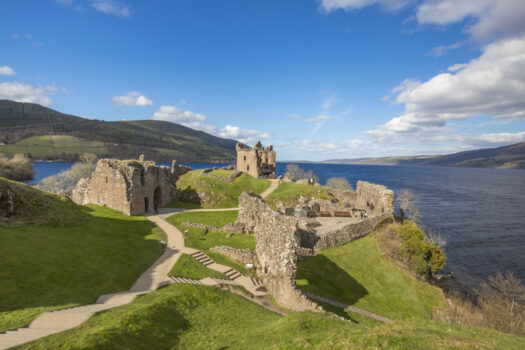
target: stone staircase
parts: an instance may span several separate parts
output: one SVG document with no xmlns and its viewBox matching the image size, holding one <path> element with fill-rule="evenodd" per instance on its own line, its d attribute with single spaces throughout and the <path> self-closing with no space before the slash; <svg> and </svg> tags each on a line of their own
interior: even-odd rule
<svg viewBox="0 0 525 350">
<path fill-rule="evenodd" d="M 233 281 L 234 280 L 242 276 L 238 271 L 232 268 L 230 268 L 230 269 L 222 273 L 224 274 Z"/>
<path fill-rule="evenodd" d="M 258 287 L 263 286 L 263 284 L 261 280 L 251 277 L 250 276 L 250 280 L 253 285 L 257 288 Z"/>
<path fill-rule="evenodd" d="M 205 266 L 206 266 L 210 265 L 214 263 L 214 261 L 201 251 L 197 251 L 189 255 L 191 256 L 197 260 L 200 263 Z"/>
<path fill-rule="evenodd" d="M 170 276 L 170 279 L 175 283 L 179 283 L 196 284 L 202 284 L 201 280 L 191 279 L 179 277 Z"/>
</svg>

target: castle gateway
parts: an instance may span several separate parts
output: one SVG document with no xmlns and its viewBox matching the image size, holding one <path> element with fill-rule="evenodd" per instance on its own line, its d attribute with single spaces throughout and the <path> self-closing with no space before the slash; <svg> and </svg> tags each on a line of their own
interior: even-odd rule
<svg viewBox="0 0 525 350">
<path fill-rule="evenodd" d="M 241 143 L 237 143 L 236 147 L 237 155 L 237 170 L 244 172 L 256 178 L 275 179 L 276 177 L 276 153 L 273 149 L 273 146 L 263 147 L 259 140 L 253 148 Z"/>
</svg>

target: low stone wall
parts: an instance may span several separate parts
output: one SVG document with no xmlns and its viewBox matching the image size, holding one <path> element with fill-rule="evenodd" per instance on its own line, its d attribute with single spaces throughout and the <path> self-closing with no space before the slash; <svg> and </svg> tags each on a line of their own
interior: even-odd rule
<svg viewBox="0 0 525 350">
<path fill-rule="evenodd" d="M 200 176 L 205 176 L 229 183 L 233 183 L 237 177 L 238 177 L 243 173 L 240 171 L 233 171 L 231 175 L 227 178 L 218 175 L 212 174 L 210 173 L 211 169 L 203 169 L 199 175 Z"/>
<path fill-rule="evenodd" d="M 391 220 L 390 216 L 383 215 L 381 216 L 377 216 L 365 219 L 357 223 L 349 224 L 339 229 L 317 236 L 318 240 L 316 241 L 313 249 L 315 254 L 317 254 L 323 250 L 326 249 L 343 245 L 356 239 L 364 237 L 371 232 L 384 220 Z"/>
<path fill-rule="evenodd" d="M 360 205 L 366 208 L 366 203 L 373 203 L 375 208 L 374 211 L 380 214 L 391 215 L 394 213 L 394 191 L 393 191 L 382 185 L 379 185 L 363 181 L 358 181 L 356 186 L 357 200 Z"/>
<path fill-rule="evenodd" d="M 210 249 L 212 251 L 222 255 L 237 263 L 241 265 L 246 266 L 246 264 L 251 264 L 255 266 L 257 265 L 257 259 L 256 254 L 252 251 L 248 249 L 238 249 L 232 248 L 228 246 L 218 246 Z"/>
</svg>

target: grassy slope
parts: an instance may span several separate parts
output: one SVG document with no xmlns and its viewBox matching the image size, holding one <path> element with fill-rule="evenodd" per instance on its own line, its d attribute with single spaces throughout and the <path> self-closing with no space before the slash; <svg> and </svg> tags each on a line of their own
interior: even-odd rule
<svg viewBox="0 0 525 350">
<path fill-rule="evenodd" d="M 182 254 L 181 256 L 168 275 L 172 276 L 188 278 L 193 279 L 202 279 L 206 277 L 218 278 L 223 279 L 228 279 L 225 275 L 214 270 L 208 268 L 199 263 L 197 260 L 186 254 Z"/>
<path fill-rule="evenodd" d="M 95 141 L 88 141 L 77 137 L 64 135 L 46 135 L 44 136 L 35 136 L 24 139 L 12 144 L 10 144 L 0 147 L 0 152 L 10 155 L 20 153 L 24 154 L 29 153 L 34 158 L 42 158 L 48 155 L 64 153 L 73 154 L 77 154 L 90 153 L 99 155 L 102 154 L 107 154 L 108 151 L 103 142 Z"/>
<path fill-rule="evenodd" d="M 14 188 L 23 189 L 30 203 L 44 203 L 43 206 L 35 209 L 41 218 L 41 212 L 47 212 L 59 215 L 59 222 L 50 222 L 45 224 L 10 227 L 0 225 L 0 304 L 0 331 L 25 325 L 42 312 L 70 306 L 91 303 L 103 294 L 129 289 L 138 277 L 156 260 L 163 250 L 158 240 L 164 239 L 164 233 L 143 217 L 130 217 L 107 208 L 94 206 L 85 207 L 76 205 L 60 197 L 20 185 L 10 185 Z"/>
<path fill-rule="evenodd" d="M 235 235 L 229 238 L 227 236 L 228 232 L 219 232 L 209 231 L 206 235 L 204 229 L 181 225 L 185 222 L 192 222 L 221 227 L 236 220 L 238 211 L 228 211 L 224 212 L 190 212 L 173 215 L 166 220 L 185 234 L 185 245 L 192 248 L 202 250 L 216 262 L 222 264 L 233 267 L 245 274 L 249 274 L 249 271 L 243 267 L 233 262 L 219 254 L 212 252 L 209 249 L 216 246 L 220 246 L 224 245 L 239 249 L 248 249 L 255 250 L 255 240 L 253 235 Z M 189 232 L 185 233 L 186 229 Z"/>
<path fill-rule="evenodd" d="M 227 182 L 207 176 L 199 176 L 201 170 L 195 170 L 184 175 L 178 180 L 177 185 L 181 198 L 177 201 L 170 203 L 169 207 L 195 208 L 199 207 L 206 208 L 233 208 L 238 206 L 238 197 L 244 192 L 263 193 L 270 185 L 270 181 L 257 179 L 243 173 L 231 184 Z M 230 171 L 222 171 L 217 174 L 219 176 L 229 176 Z M 201 200 L 195 199 L 196 194 L 199 194 Z"/>
<path fill-rule="evenodd" d="M 445 348 L 510 349 L 522 349 L 524 344 L 523 338 L 483 329 L 428 321 L 404 322 L 370 327 L 338 320 L 325 314 L 303 313 L 294 313 L 286 317 L 279 316 L 240 297 L 212 287 L 175 284 L 155 292 L 139 297 L 130 304 L 95 315 L 80 327 L 52 336 L 41 339 L 21 347 L 27 349 L 47 349 L 56 348 L 79 349 L 150 349 L 154 343 L 154 349 L 298 349 L 302 348 L 317 349 L 441 349 Z"/>
<path fill-rule="evenodd" d="M 329 192 L 326 188 L 322 187 L 294 183 L 282 182 L 277 189 L 270 194 L 266 199 L 266 201 L 271 207 L 275 209 L 280 201 L 286 206 L 293 206 L 297 204 L 300 196 L 308 198 L 314 197 L 320 199 L 331 199 Z"/>
<path fill-rule="evenodd" d="M 297 277 L 297 283 L 299 288 L 365 309 L 396 320 L 413 318 L 430 319 L 431 311 L 442 306 L 445 301 L 444 297 L 440 289 L 418 281 L 407 274 L 399 267 L 391 263 L 382 257 L 377 249 L 374 237 L 370 236 L 351 242 L 343 246 L 325 250 L 320 254 L 300 262 Z"/>
</svg>

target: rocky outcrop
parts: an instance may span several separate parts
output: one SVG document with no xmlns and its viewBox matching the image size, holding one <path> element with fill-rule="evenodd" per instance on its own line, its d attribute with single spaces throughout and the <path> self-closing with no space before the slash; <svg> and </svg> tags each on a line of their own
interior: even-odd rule
<svg viewBox="0 0 525 350">
<path fill-rule="evenodd" d="M 238 249 L 232 248 L 228 246 L 218 246 L 210 249 L 212 251 L 222 255 L 239 264 L 245 266 L 248 264 L 256 265 L 257 258 L 255 252 L 248 249 Z"/>
<path fill-rule="evenodd" d="M 8 218 L 16 214 L 18 209 L 22 202 L 22 198 L 14 191 L 8 186 L 0 185 L 0 216 Z"/>
<path fill-rule="evenodd" d="M 311 310 L 316 311 L 321 309 L 312 302 L 296 289 L 297 260 L 298 256 L 296 249 L 301 245 L 302 231 L 298 226 L 297 218 L 284 215 L 271 209 L 260 196 L 249 193 L 243 193 L 239 198 L 240 211 L 238 220 L 242 220 L 246 227 L 252 227 L 256 239 L 257 271 L 258 275 L 268 290 L 279 304 L 290 309 L 297 311 Z"/>
</svg>

